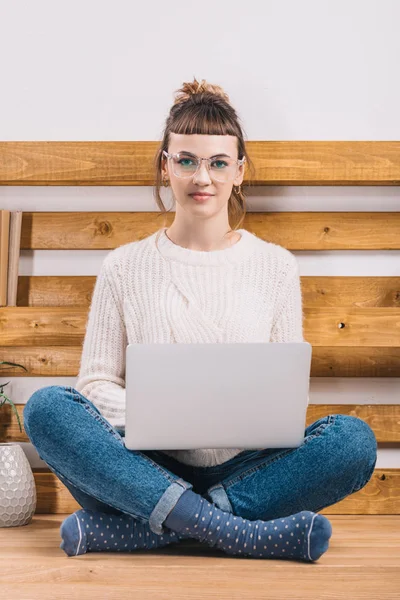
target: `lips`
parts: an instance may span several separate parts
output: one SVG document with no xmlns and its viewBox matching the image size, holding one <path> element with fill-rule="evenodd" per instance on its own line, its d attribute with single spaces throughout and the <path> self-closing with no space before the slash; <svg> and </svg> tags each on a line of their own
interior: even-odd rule
<svg viewBox="0 0 400 600">
<path fill-rule="evenodd" d="M 196 194 L 191 194 L 191 197 L 194 199 L 196 203 L 205 203 L 213 196 L 210 194 L 198 194 L 194 193 Z"/>
<path fill-rule="evenodd" d="M 212 194 L 204 193 L 196 193 L 198 192 L 190 194 L 191 196 L 208 197 L 212 196 Z"/>
</svg>

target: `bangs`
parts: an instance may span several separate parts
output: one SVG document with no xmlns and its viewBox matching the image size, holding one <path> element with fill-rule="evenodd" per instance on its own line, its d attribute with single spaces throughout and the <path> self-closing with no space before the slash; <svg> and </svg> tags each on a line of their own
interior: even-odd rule
<svg viewBox="0 0 400 600">
<path fill-rule="evenodd" d="M 229 114 L 229 111 L 213 102 L 207 104 L 194 102 L 184 106 L 184 110 L 180 110 L 182 106 L 176 105 L 175 110 L 172 110 L 170 132 L 178 134 L 191 135 L 197 134 L 202 135 L 227 135 L 238 136 L 238 128 L 236 120 L 238 118 L 233 114 Z"/>
</svg>

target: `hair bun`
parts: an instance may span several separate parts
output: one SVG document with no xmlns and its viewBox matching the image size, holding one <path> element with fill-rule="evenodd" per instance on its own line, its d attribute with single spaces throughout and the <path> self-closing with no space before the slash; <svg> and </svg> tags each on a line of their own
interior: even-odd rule
<svg viewBox="0 0 400 600">
<path fill-rule="evenodd" d="M 174 105 L 186 101 L 191 97 L 196 95 L 205 94 L 211 95 L 222 98 L 225 101 L 229 103 L 230 102 L 229 97 L 223 89 L 222 87 L 208 83 L 204 78 L 199 83 L 194 77 L 193 82 L 184 82 L 181 88 L 176 91 Z"/>
</svg>

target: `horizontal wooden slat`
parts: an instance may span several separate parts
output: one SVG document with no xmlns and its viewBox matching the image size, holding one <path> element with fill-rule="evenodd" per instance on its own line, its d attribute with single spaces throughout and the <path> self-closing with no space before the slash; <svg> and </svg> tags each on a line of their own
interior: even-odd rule
<svg viewBox="0 0 400 600">
<path fill-rule="evenodd" d="M 367 422 L 373 431 L 378 442 L 400 443 L 400 404 L 383 404 L 361 405 L 335 404 L 326 405 L 312 404 L 307 407 L 306 422 L 306 428 L 319 419 L 331 414 L 344 414 L 358 417 Z M 9 442 L 13 441 L 22 442 L 29 442 L 30 440 L 23 427 L 23 411 L 25 404 L 15 404 L 21 422 L 22 432 L 20 431 L 15 414 L 11 407 L 8 403 L 2 406 L 0 413 L 0 442 Z"/>
<path fill-rule="evenodd" d="M 40 307 L 57 306 L 80 307 L 89 307 L 91 302 L 93 292 L 96 280 L 96 276 L 20 276 L 18 277 L 17 296 L 17 306 L 20 307 Z M 400 288 L 400 276 L 392 285 Z M 390 281 L 387 285 L 391 288 Z"/>
<path fill-rule="evenodd" d="M 247 212 L 242 227 L 263 240 L 277 244 L 291 251 L 302 250 L 389 250 L 400 249 L 400 212 Z M 168 213 L 164 216 L 158 212 L 23 212 L 20 248 L 23 250 L 42 249 L 112 249 L 131 242 L 142 240 L 165 226 L 170 226 L 175 217 L 175 213 Z"/>
<path fill-rule="evenodd" d="M 304 307 L 315 308 L 344 307 L 377 307 L 400 308 L 400 277 L 380 276 L 373 277 L 361 276 L 335 276 L 300 276 Z M 17 307 L 78 306 L 82 307 L 90 304 L 97 276 L 18 276 Z"/>
<path fill-rule="evenodd" d="M 300 276 L 302 293 L 303 306 L 309 308 L 349 307 L 354 308 L 400 308 L 400 277 L 382 276 L 346 276 L 332 275 L 330 276 Z"/>
<path fill-rule="evenodd" d="M 349 308 L 345 307 L 319 308 L 309 308 L 305 307 L 303 311 L 304 317 L 304 330 L 305 338 L 314 346 L 351 346 L 398 347 L 400 339 L 400 308 Z"/>
<path fill-rule="evenodd" d="M 318 347 L 318 345 L 313 345 L 312 352 L 311 377 L 400 377 L 400 347 L 371 347 L 365 346 L 353 347 L 349 346 L 323 347 Z"/>
<path fill-rule="evenodd" d="M 395 515 L 400 514 L 400 469 L 376 469 L 368 483 L 360 490 L 348 496 L 343 500 L 319 511 L 318 514 L 346 514 Z M 36 514 L 44 514 L 73 513 L 81 507 L 73 497 L 69 491 L 52 471 L 34 469 L 34 475 L 37 493 L 37 499 Z"/>
<path fill-rule="evenodd" d="M 315 346 L 340 346 L 353 347 L 362 346 L 395 348 L 399 346 L 400 324 L 400 308 L 352 308 L 348 307 L 316 308 L 303 307 L 305 340 Z M 14 346 L 79 345 L 84 339 L 86 323 L 89 309 L 85 307 L 16 307 L 0 307 L 0 327 L 2 347 Z"/>
<path fill-rule="evenodd" d="M 0 307 L 0 320 L 1 342 L 2 346 L 32 346 L 52 345 L 56 346 L 77 345 L 82 343 L 85 335 L 85 326 L 89 311 L 88 307 L 46 307 L 45 309 L 37 307 Z"/>
<path fill-rule="evenodd" d="M 68 141 L 35 142 L 0 142 L 0 185 L 135 185 L 148 186 L 154 184 L 154 157 L 161 142 L 157 141 L 110 141 L 106 142 Z M 258 185 L 400 185 L 400 142 L 396 141 L 246 141 L 246 147 L 255 168 L 253 182 Z M 251 173 L 245 170 L 245 183 Z"/>
<path fill-rule="evenodd" d="M 400 377 L 400 347 L 353 347 L 349 346 L 323 347 L 313 346 L 312 350 L 311 377 Z M 78 375 L 82 350 L 81 346 L 56 346 L 46 345 L 42 347 L 30 346 L 26 347 L 20 346 L 0 347 L 0 359 L 24 365 L 28 372 L 15 368 L 1 370 L 1 377 L 63 376 L 74 377 Z"/>
</svg>

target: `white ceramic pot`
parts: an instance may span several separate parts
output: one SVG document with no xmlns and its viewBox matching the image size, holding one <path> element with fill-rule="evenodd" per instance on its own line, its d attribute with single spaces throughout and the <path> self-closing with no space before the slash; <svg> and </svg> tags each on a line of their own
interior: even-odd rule
<svg viewBox="0 0 400 600">
<path fill-rule="evenodd" d="M 37 498 L 35 482 L 31 466 L 21 446 L 16 442 L 9 443 L 0 443 L 0 527 L 9 527 L 25 525 L 31 521 L 36 509 Z"/>
</svg>

